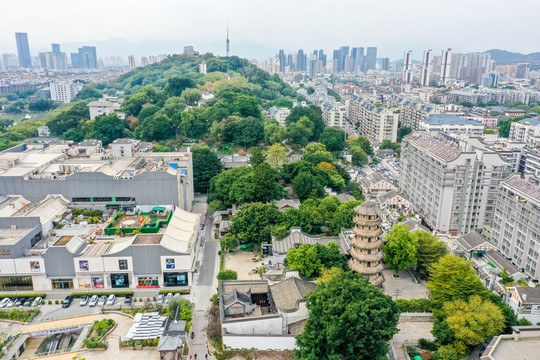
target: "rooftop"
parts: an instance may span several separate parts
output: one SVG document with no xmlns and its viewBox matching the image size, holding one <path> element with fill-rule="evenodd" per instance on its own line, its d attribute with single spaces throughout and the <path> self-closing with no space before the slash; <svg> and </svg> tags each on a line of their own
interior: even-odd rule
<svg viewBox="0 0 540 360">
<path fill-rule="evenodd" d="M 287 279 L 270 286 L 270 291 L 276 307 L 278 310 L 287 311 L 293 311 L 298 310 L 299 302 L 306 298 L 307 294 L 314 291 L 317 288 L 315 283 L 293 277 Z"/>
<path fill-rule="evenodd" d="M 0 246 L 4 246 L 13 245 L 17 243 L 24 236 L 28 233 L 34 229 L 26 228 L 19 228 L 17 229 L 1 229 L 0 232 Z"/>
<path fill-rule="evenodd" d="M 418 131 L 406 137 L 406 141 L 415 145 L 446 162 L 451 161 L 455 159 L 459 156 L 459 150 L 447 144 L 436 139 L 424 132 Z"/>
<path fill-rule="evenodd" d="M 506 267 L 509 277 L 520 273 L 519 269 L 515 266 L 508 260 L 501 255 L 500 253 L 495 250 L 488 250 L 485 254 L 485 258 L 492 264 L 498 268 L 501 272 Z"/>
<path fill-rule="evenodd" d="M 540 125 L 540 120 L 536 120 L 531 118 L 527 118 L 527 119 L 520 120 L 519 123 L 526 125 L 528 125 L 535 126 Z"/>
<path fill-rule="evenodd" d="M 174 175 L 185 172 L 189 165 L 191 153 L 187 152 L 154 153 L 152 152 L 138 153 L 133 157 L 117 159 L 106 159 L 83 157 L 77 156 L 69 156 L 64 152 L 65 147 L 59 145 L 40 149 L 29 148 L 23 151 L 16 151 L 0 153 L 0 176 L 23 177 L 27 180 L 63 180 L 77 172 L 99 172 L 118 178 L 130 178 L 146 172 L 164 171 Z M 87 140 L 78 146 L 94 146 L 93 141 Z"/>
<path fill-rule="evenodd" d="M 472 231 L 461 237 L 457 240 L 465 249 L 466 251 L 470 251 L 477 247 L 478 246 L 486 242 L 488 242 L 488 240 L 481 235 L 481 234 L 476 231 Z"/>
<path fill-rule="evenodd" d="M 505 185 L 513 190 L 533 199 L 540 202 L 540 186 L 534 184 L 530 182 L 525 179 L 521 179 L 519 175 L 515 175 L 502 182 L 504 183 L 501 184 Z"/>
<path fill-rule="evenodd" d="M 540 288 L 536 287 L 516 287 L 512 289 L 514 289 L 520 297 L 520 301 L 524 304 L 531 304 L 535 305 L 540 304 Z"/>
<path fill-rule="evenodd" d="M 289 235 L 284 238 L 280 240 L 274 240 L 272 244 L 272 249 L 274 252 L 284 254 L 290 249 L 298 246 L 302 244 L 315 245 L 315 244 L 326 245 L 332 241 L 336 242 L 339 246 L 342 253 L 346 253 L 348 250 L 348 246 L 344 244 L 340 237 L 336 237 L 326 236 L 323 237 L 319 236 L 315 236 L 304 233 L 299 227 L 291 227 Z"/>
<path fill-rule="evenodd" d="M 450 114 L 433 114 L 426 119 L 421 121 L 427 124 L 432 125 L 470 125 L 483 126 L 482 122 L 476 120 L 472 120 L 460 117 Z"/>
</svg>

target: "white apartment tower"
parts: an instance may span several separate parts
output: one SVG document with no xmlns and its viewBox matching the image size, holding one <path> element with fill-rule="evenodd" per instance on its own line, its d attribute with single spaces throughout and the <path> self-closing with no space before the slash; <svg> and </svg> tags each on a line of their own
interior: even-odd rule
<svg viewBox="0 0 540 360">
<path fill-rule="evenodd" d="M 132 55 L 131 54 L 128 58 L 129 68 L 131 70 L 135 69 L 136 65 L 134 56 Z"/>
<path fill-rule="evenodd" d="M 421 70 L 420 77 L 420 85 L 423 86 L 429 86 L 430 84 L 431 73 L 432 67 L 432 50 L 430 49 L 424 51 Z"/>
<path fill-rule="evenodd" d="M 67 82 L 60 82 L 50 83 L 50 88 L 51 98 L 53 101 L 57 101 L 65 103 L 70 103 L 75 97 L 79 91 L 79 87 L 74 83 L 69 81 Z"/>
<path fill-rule="evenodd" d="M 412 52 L 411 50 L 404 52 L 404 60 L 403 64 L 402 81 L 404 83 L 409 84 L 411 83 L 413 79 L 412 66 Z"/>
<path fill-rule="evenodd" d="M 441 59 L 441 64 L 439 78 L 439 84 L 442 85 L 446 85 L 450 78 L 451 63 L 452 57 L 452 49 L 448 48 L 447 50 L 443 50 L 442 52 Z"/>
<path fill-rule="evenodd" d="M 500 154 L 489 149 L 469 149 L 472 151 L 461 151 L 457 148 L 433 137 L 422 131 L 417 131 L 403 139 L 401 154 L 401 170 L 399 180 L 399 186 L 402 195 L 410 201 L 414 209 L 419 212 L 425 221 L 432 229 L 453 235 L 464 234 L 474 230 L 480 230 L 487 226 L 492 226 L 495 209 L 495 202 L 499 183 L 510 175 L 512 171 L 512 164 L 503 159 Z"/>
<path fill-rule="evenodd" d="M 349 102 L 349 120 L 354 124 L 358 125 L 360 134 L 372 141 L 381 142 L 384 140 L 389 140 L 393 142 L 397 141 L 397 130 L 399 119 L 399 113 L 398 108 L 393 109 L 382 106 L 377 106 L 373 104 L 366 99 L 353 95 Z"/>
</svg>

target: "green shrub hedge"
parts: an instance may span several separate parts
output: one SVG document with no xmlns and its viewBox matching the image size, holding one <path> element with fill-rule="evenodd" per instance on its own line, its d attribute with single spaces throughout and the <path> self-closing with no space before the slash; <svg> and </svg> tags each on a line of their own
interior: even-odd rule
<svg viewBox="0 0 540 360">
<path fill-rule="evenodd" d="M 433 307 L 431 301 L 427 299 L 415 299 L 407 300 L 403 299 L 399 299 L 395 301 L 399 308 L 401 312 L 411 312 L 415 313 L 422 312 L 433 312 Z"/>
<path fill-rule="evenodd" d="M 183 289 L 179 290 L 161 290 L 160 289 L 159 294 L 163 294 L 165 295 L 169 293 L 176 294 L 176 293 L 185 294 L 190 294 L 190 289 Z"/>
<path fill-rule="evenodd" d="M 42 293 L 32 293 L 28 294 L 0 294 L 0 298 L 13 298 L 32 297 L 40 297 L 45 298 L 46 296 L 46 294 Z"/>
</svg>

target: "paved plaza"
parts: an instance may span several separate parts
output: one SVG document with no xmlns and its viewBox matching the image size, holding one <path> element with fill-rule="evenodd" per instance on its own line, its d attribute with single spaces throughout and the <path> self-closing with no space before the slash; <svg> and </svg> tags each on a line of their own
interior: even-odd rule
<svg viewBox="0 0 540 360">
<path fill-rule="evenodd" d="M 398 271 L 399 277 L 394 277 L 395 271 L 393 270 L 383 270 L 383 273 L 385 280 L 383 284 L 385 294 L 390 296 L 394 299 L 401 299 L 424 298 L 428 298 L 428 291 L 423 282 L 417 283 L 408 271 Z"/>
</svg>

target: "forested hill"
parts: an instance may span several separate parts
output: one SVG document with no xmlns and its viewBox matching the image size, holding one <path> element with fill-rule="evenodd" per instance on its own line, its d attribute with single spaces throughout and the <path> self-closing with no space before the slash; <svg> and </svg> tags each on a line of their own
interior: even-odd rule
<svg viewBox="0 0 540 360">
<path fill-rule="evenodd" d="M 192 56 L 176 55 L 150 65 L 135 69 L 121 76 L 113 82 L 96 86 L 87 85 L 75 102 L 54 111 L 48 119 L 47 123 L 53 135 L 78 142 L 84 139 L 101 139 L 106 146 L 115 139 L 125 137 L 135 138 L 156 143 L 155 151 L 167 151 L 184 142 L 200 141 L 209 145 L 226 146 L 230 145 L 247 148 L 262 142 L 266 136 L 279 143 L 285 138 L 284 130 L 275 123 L 266 124 L 262 111 L 273 105 L 292 107 L 296 92 L 277 76 L 273 76 L 259 69 L 248 61 L 237 57 L 216 57 L 210 54 Z M 102 93 L 115 94 L 119 91 L 124 92 L 124 100 L 119 111 L 127 116 L 121 121 L 113 114 L 90 120 L 87 105 L 89 101 L 98 99 Z M 318 136 L 324 127 L 319 108 L 313 117 L 312 128 L 293 127 L 290 134 L 292 138 L 302 135 L 302 140 L 306 140 L 314 134 Z M 207 65 L 207 74 L 199 73 L 199 66 L 204 60 Z M 301 116 L 297 116 L 292 119 L 297 122 Z M 295 114 L 301 114 L 300 108 Z M 305 109 L 304 112 L 315 111 Z"/>
<path fill-rule="evenodd" d="M 277 76 L 273 76 L 258 68 L 247 60 L 234 56 L 228 57 L 217 57 L 211 54 L 202 55 L 175 55 L 153 64 L 143 67 L 139 67 L 121 76 L 113 82 L 105 85 L 112 90 L 124 91 L 127 95 L 136 93 L 142 86 L 151 85 L 159 89 L 165 89 L 168 79 L 175 77 L 189 78 L 197 85 L 204 85 L 208 82 L 214 82 L 222 78 L 224 73 L 231 77 L 238 75 L 244 78 L 249 86 L 251 95 L 263 100 L 275 100 L 283 96 L 294 97 L 296 93 Z M 199 65 L 203 60 L 207 62 L 207 75 L 199 73 Z"/>
</svg>

